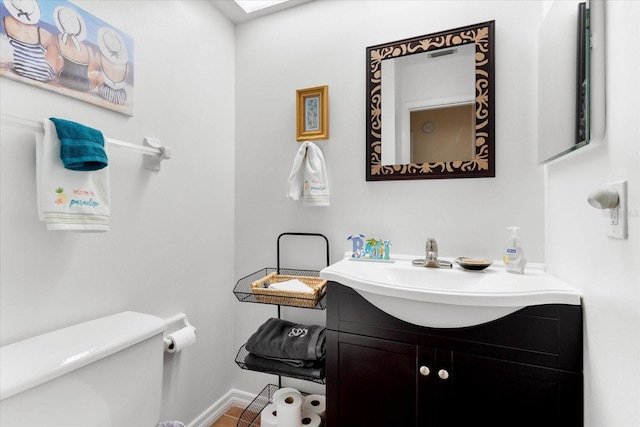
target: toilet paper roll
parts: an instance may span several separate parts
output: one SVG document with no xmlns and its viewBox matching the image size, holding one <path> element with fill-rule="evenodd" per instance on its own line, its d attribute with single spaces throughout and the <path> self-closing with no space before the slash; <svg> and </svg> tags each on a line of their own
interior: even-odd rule
<svg viewBox="0 0 640 427">
<path fill-rule="evenodd" d="M 274 392 L 273 396 L 272 397 L 272 401 L 275 402 L 278 398 L 281 395 L 285 393 L 291 392 L 295 392 L 296 393 L 301 394 L 297 389 L 290 387 L 283 387 Z"/>
<path fill-rule="evenodd" d="M 278 427 L 277 416 L 277 408 L 275 403 L 267 405 L 261 412 L 260 417 L 261 427 Z"/>
<path fill-rule="evenodd" d="M 193 344 L 196 342 L 196 337 L 194 328 L 189 327 L 185 327 L 165 337 L 171 342 L 166 350 L 170 353 L 174 353 L 183 350 L 184 348 Z"/>
<path fill-rule="evenodd" d="M 316 414 L 320 416 L 324 420 L 326 412 L 326 398 L 324 395 L 314 394 L 303 397 L 303 402 L 302 409 Z"/>
<path fill-rule="evenodd" d="M 278 398 L 274 400 L 277 412 L 277 427 L 300 427 L 302 418 L 302 396 L 297 392 L 289 392 L 279 394 Z"/>
<path fill-rule="evenodd" d="M 319 427 L 322 425 L 322 421 L 321 417 L 317 414 L 304 409 L 303 408 L 301 416 L 301 425 L 304 427 L 308 426 L 311 427 Z"/>
</svg>

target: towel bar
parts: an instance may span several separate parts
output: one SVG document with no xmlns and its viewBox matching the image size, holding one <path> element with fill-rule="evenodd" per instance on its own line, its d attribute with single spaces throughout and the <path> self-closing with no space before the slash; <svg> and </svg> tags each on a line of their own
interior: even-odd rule
<svg viewBox="0 0 640 427">
<path fill-rule="evenodd" d="M 159 140 L 147 137 L 145 140 L 145 145 L 139 145 L 111 138 L 105 138 L 105 142 L 111 146 L 129 149 L 140 153 L 144 155 L 144 167 L 149 170 L 160 171 L 160 162 L 171 158 L 171 152 L 169 148 L 161 146 Z M 35 132 L 44 133 L 44 127 L 41 122 L 22 118 L 2 113 L 1 118 L 2 124 L 10 125 Z"/>
</svg>

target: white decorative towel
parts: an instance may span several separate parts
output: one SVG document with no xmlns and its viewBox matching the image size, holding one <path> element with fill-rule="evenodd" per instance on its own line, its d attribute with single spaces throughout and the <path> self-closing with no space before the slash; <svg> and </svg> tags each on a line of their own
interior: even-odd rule
<svg viewBox="0 0 640 427">
<path fill-rule="evenodd" d="M 327 174 L 323 155 L 319 147 L 308 141 L 306 141 L 301 144 L 296 154 L 288 181 L 288 191 L 287 196 L 294 200 L 299 200 L 302 195 L 303 206 L 330 206 L 330 194 Z"/>
<path fill-rule="evenodd" d="M 77 171 L 64 168 L 60 155 L 60 142 L 58 138 L 55 125 L 48 119 L 43 121 L 44 127 L 44 135 L 36 132 L 36 171 L 38 211 L 40 220 L 46 223 L 47 230 L 104 231 L 109 231 L 110 202 L 109 171 L 108 166 L 96 171 Z"/>
<path fill-rule="evenodd" d="M 293 279 L 285 281 L 273 283 L 269 285 L 269 289 L 289 291 L 293 291 L 305 293 L 313 293 L 314 291 L 313 289 L 297 279 Z"/>
</svg>

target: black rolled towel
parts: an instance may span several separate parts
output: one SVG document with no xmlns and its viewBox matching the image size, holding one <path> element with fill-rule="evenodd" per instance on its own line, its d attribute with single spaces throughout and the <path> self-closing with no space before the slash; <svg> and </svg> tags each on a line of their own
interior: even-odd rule
<svg viewBox="0 0 640 427">
<path fill-rule="evenodd" d="M 316 325 L 302 325 L 275 318 L 270 318 L 250 337 L 246 345 L 246 349 L 255 355 L 269 358 L 303 360 L 322 360 L 325 356 L 326 328 Z"/>
<path fill-rule="evenodd" d="M 314 362 L 312 366 L 306 367 L 294 367 L 289 364 L 278 361 L 274 359 L 268 359 L 249 353 L 245 357 L 245 363 L 246 367 L 252 370 L 268 373 L 302 377 L 306 378 L 323 379 L 325 376 L 325 364 L 324 360 Z"/>
</svg>

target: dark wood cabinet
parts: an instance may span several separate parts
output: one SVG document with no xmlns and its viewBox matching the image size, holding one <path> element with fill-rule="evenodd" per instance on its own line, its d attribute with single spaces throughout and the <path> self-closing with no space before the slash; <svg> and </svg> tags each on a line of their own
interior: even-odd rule
<svg viewBox="0 0 640 427">
<path fill-rule="evenodd" d="M 529 307 L 490 323 L 467 328 L 441 329 L 427 328 L 410 324 L 386 314 L 369 303 L 348 287 L 331 282 L 328 286 L 327 317 L 327 427 L 384 426 L 404 427 L 419 426 L 453 427 L 475 425 L 534 427 L 570 427 L 583 425 L 582 329 L 581 306 L 553 305 Z"/>
</svg>

